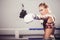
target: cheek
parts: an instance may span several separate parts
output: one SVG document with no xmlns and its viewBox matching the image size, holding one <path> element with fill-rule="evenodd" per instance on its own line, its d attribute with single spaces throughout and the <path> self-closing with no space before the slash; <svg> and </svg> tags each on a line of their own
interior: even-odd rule
<svg viewBox="0 0 60 40">
<path fill-rule="evenodd" d="M 45 11 L 41 11 L 41 14 L 44 15 L 45 13 Z"/>
<path fill-rule="evenodd" d="M 41 11 L 42 15 L 45 11 L 43 11 L 45 10 Z"/>
<path fill-rule="evenodd" d="M 41 12 L 42 16 L 44 13 L 45 12 Z"/>
</svg>

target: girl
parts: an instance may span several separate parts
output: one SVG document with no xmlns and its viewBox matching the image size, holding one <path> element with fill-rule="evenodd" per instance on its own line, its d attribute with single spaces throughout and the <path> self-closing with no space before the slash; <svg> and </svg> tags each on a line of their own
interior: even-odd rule
<svg viewBox="0 0 60 40">
<path fill-rule="evenodd" d="M 51 15 L 49 9 L 48 5 L 45 3 L 40 3 L 39 6 L 39 11 L 41 15 L 40 14 L 40 19 L 43 20 L 44 33 L 44 40 L 51 40 L 50 36 L 51 37 L 55 37 L 52 35 L 54 35 L 54 31 L 55 27 L 54 26 L 55 24 L 54 23 L 55 19 L 54 16 Z"/>
</svg>

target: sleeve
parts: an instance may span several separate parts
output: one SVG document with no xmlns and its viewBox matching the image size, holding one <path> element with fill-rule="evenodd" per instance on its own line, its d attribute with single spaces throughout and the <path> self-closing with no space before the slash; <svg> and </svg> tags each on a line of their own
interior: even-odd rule
<svg viewBox="0 0 60 40">
<path fill-rule="evenodd" d="M 42 15 L 35 15 L 34 19 L 37 20 L 41 20 L 40 16 Z"/>
</svg>

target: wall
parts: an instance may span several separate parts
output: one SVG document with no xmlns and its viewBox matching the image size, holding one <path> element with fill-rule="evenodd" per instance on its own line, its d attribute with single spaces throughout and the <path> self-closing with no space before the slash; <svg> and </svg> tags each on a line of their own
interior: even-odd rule
<svg viewBox="0 0 60 40">
<path fill-rule="evenodd" d="M 23 3 L 25 7 L 25 9 L 27 12 L 28 13 L 32 13 L 39 14 L 39 10 L 38 7 L 39 3 L 44 2 L 46 2 L 49 6 L 52 12 L 52 15 L 53 13 L 56 17 L 56 27 L 59 28 L 60 28 L 60 3 L 59 5 L 60 0 L 56 1 L 58 0 L 0 0 L 0 28 L 26 28 L 37 27 L 41 27 L 42 29 L 42 24 L 41 26 L 40 21 L 38 21 L 34 20 L 34 21 L 28 24 L 24 23 L 23 19 L 19 18 L 19 14 L 20 14 L 22 8 L 21 7 L 22 2 Z"/>
</svg>

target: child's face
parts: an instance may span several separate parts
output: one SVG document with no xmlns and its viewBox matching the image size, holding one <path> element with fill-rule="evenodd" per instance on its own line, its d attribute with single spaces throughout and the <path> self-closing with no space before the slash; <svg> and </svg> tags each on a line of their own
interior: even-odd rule
<svg viewBox="0 0 60 40">
<path fill-rule="evenodd" d="M 47 14 L 48 11 L 46 7 L 45 9 L 44 6 L 40 6 L 39 9 L 39 13 L 40 11 L 41 15 L 43 15 Z"/>
</svg>

